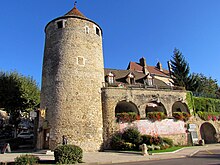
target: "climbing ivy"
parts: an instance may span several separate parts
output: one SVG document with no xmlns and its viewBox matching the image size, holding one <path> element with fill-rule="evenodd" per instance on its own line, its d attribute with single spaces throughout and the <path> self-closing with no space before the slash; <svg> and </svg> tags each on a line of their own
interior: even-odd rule
<svg viewBox="0 0 220 165">
<path fill-rule="evenodd" d="M 192 92 L 188 91 L 186 95 L 186 99 L 188 104 L 188 108 L 191 109 L 195 110 L 194 109 L 194 101 Z"/>
<path fill-rule="evenodd" d="M 220 113 L 220 99 L 207 98 L 201 97 L 197 97 L 193 96 L 192 92 L 187 92 L 186 98 L 188 105 L 189 109 L 193 109 L 194 113 L 198 113 L 198 111 L 205 112 L 215 112 Z"/>
<path fill-rule="evenodd" d="M 220 113 L 220 99 L 205 98 L 201 97 L 193 97 L 194 107 L 195 112 L 201 111 L 204 112 L 216 112 Z"/>
<path fill-rule="evenodd" d="M 220 121 L 220 99 L 207 98 L 201 97 L 194 97 L 192 93 L 193 92 L 187 92 L 186 98 L 188 105 L 189 109 L 192 109 L 194 114 L 198 114 L 198 116 L 202 119 L 206 121 L 211 120 L 216 121 L 216 120 Z"/>
</svg>

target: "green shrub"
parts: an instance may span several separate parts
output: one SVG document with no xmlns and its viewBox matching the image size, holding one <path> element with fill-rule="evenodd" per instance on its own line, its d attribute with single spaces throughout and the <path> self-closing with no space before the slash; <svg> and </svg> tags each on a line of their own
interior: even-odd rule
<svg viewBox="0 0 220 165">
<path fill-rule="evenodd" d="M 58 146 L 54 151 L 55 162 L 59 164 L 70 164 L 81 163 L 82 161 L 83 154 L 83 150 L 79 147 L 74 145 L 61 145 L 63 146 Z"/>
<path fill-rule="evenodd" d="M 167 144 L 171 147 L 173 146 L 173 140 L 165 137 L 161 139 L 163 140 L 163 142 Z"/>
<path fill-rule="evenodd" d="M 125 142 L 122 138 L 122 134 L 121 133 L 117 133 L 114 135 L 113 136 L 111 140 L 111 143 L 110 144 L 112 149 L 119 150 L 134 150 L 136 146 L 135 144 L 129 142 Z"/>
<path fill-rule="evenodd" d="M 150 135 L 144 135 L 140 136 L 142 137 L 142 142 L 140 143 L 148 145 L 152 145 L 153 141 L 152 140 L 152 136 Z"/>
<path fill-rule="evenodd" d="M 136 145 L 128 142 L 123 142 L 121 145 L 121 150 L 127 150 L 127 151 L 131 150 L 135 150 L 136 149 Z"/>
<path fill-rule="evenodd" d="M 159 136 L 152 136 L 152 143 L 155 145 L 161 145 L 163 142 L 162 138 Z"/>
<path fill-rule="evenodd" d="M 111 141 L 110 145 L 112 149 L 119 150 L 121 150 L 122 147 L 123 149 L 124 141 L 122 138 L 122 134 L 121 133 L 117 133 L 113 135 Z"/>
<path fill-rule="evenodd" d="M 139 144 L 140 144 L 142 140 L 141 139 L 141 135 L 139 131 L 135 128 L 130 128 L 126 129 L 123 133 L 117 133 L 112 137 L 111 142 L 110 144 L 112 149 L 121 150 L 138 150 L 139 146 Z"/>
<path fill-rule="evenodd" d="M 134 144 L 138 146 L 141 142 L 141 135 L 138 129 L 136 128 L 130 128 L 126 129 L 122 135 L 122 139 L 126 142 L 128 142 Z"/>
<path fill-rule="evenodd" d="M 15 164 L 18 165 L 30 165 L 37 164 L 39 160 L 39 158 L 33 155 L 31 155 L 25 154 L 27 155 L 22 155 L 15 158 Z"/>
</svg>

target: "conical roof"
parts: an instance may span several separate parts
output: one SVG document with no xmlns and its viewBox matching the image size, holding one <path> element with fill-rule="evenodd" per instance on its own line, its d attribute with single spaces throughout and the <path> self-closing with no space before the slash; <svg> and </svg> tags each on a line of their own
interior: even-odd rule
<svg viewBox="0 0 220 165">
<path fill-rule="evenodd" d="M 64 15 L 66 16 L 77 16 L 81 17 L 86 18 L 76 7 L 76 2 L 74 5 L 74 8 L 69 11 L 69 12 Z"/>
</svg>

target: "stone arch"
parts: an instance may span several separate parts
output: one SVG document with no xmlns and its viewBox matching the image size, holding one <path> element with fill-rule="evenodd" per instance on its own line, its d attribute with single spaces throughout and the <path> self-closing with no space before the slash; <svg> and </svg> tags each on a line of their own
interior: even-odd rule
<svg viewBox="0 0 220 165">
<path fill-rule="evenodd" d="M 172 107 L 172 114 L 175 112 L 184 112 L 189 114 L 190 112 L 189 113 L 189 109 L 187 105 L 187 104 L 180 101 L 178 101 L 174 103 Z"/>
<path fill-rule="evenodd" d="M 139 110 L 136 105 L 132 102 L 131 101 L 127 101 L 123 100 L 125 101 L 121 101 L 117 103 L 115 110 L 115 114 L 125 112 L 134 112 L 138 114 L 139 115 L 140 115 Z"/>
<path fill-rule="evenodd" d="M 211 123 L 207 122 L 206 122 L 202 124 L 200 128 L 200 130 L 201 138 L 204 139 L 205 143 L 207 144 L 216 143 L 217 141 L 216 136 L 215 138 L 216 133 L 216 129 L 215 128 Z"/>
<path fill-rule="evenodd" d="M 167 114 L 165 106 L 160 102 L 161 103 L 159 103 L 155 101 L 147 103 L 145 111 L 147 117 L 147 113 L 150 112 L 163 112 L 166 116 Z"/>
</svg>

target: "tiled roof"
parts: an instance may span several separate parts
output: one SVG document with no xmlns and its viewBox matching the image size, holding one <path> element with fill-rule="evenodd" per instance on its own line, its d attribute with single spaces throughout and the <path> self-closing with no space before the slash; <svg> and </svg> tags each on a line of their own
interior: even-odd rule
<svg viewBox="0 0 220 165">
<path fill-rule="evenodd" d="M 104 71 L 105 77 L 110 73 L 112 73 L 115 77 L 116 83 L 123 82 L 123 80 L 125 80 L 130 73 L 133 73 L 135 77 L 135 79 L 138 83 L 139 82 L 138 80 L 144 79 L 149 75 L 147 75 L 142 72 L 127 70 L 110 69 L 106 69 L 105 67 Z M 156 78 L 154 78 L 154 85 L 162 87 L 168 87 L 168 85 L 164 82 Z"/>
<path fill-rule="evenodd" d="M 81 17 L 86 18 L 76 7 L 76 5 L 74 5 L 74 8 L 64 15 L 67 16 L 77 16 Z"/>
<path fill-rule="evenodd" d="M 143 67 L 140 65 L 134 62 L 130 62 L 128 68 L 126 69 L 130 70 L 135 71 L 143 72 Z"/>
<path fill-rule="evenodd" d="M 111 69 L 104 69 L 105 73 L 105 76 L 109 74 L 110 72 L 114 74 L 115 76 L 116 81 L 118 79 L 126 78 L 130 73 L 133 73 L 135 77 L 136 81 L 137 80 L 144 78 L 146 75 L 142 73 L 134 71 L 126 70 Z"/>
<path fill-rule="evenodd" d="M 169 71 L 164 69 L 162 70 L 164 71 L 160 71 L 157 67 L 153 66 L 148 66 L 147 64 L 147 69 L 151 75 L 152 74 L 153 74 L 161 76 L 165 76 L 165 77 L 169 76 Z M 143 72 L 143 67 L 139 64 L 135 62 L 130 62 L 128 67 L 127 69 L 131 71 Z"/>
<path fill-rule="evenodd" d="M 169 71 L 164 69 L 162 70 L 164 71 L 160 71 L 159 69 L 154 66 L 147 66 L 147 70 L 152 74 L 164 76 L 169 76 Z"/>
</svg>

